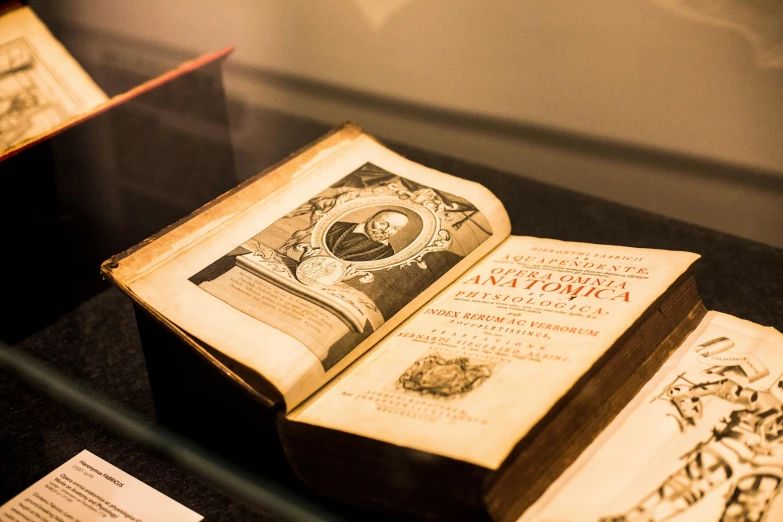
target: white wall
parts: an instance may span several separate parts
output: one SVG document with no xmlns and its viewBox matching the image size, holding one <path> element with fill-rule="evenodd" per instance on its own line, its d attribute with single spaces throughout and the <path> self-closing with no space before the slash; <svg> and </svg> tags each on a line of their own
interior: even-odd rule
<svg viewBox="0 0 783 522">
<path fill-rule="evenodd" d="M 783 15 L 783 2 L 772 0 L 532 0 L 521 1 L 417 0 L 230 1 L 74 0 L 45 6 L 55 17 L 105 32 L 192 52 L 213 50 L 232 43 L 237 46 L 226 80 L 231 95 L 253 104 L 275 107 L 333 123 L 352 119 L 383 136 L 491 165 L 733 233 L 783 246 Z M 605 142 L 705 159 L 729 167 L 730 175 L 717 178 L 649 164 L 637 165 L 595 155 L 586 157 L 560 147 L 494 131 L 457 127 L 442 121 L 402 117 L 392 109 L 373 106 L 373 99 L 343 99 L 252 75 L 253 71 L 271 72 L 379 95 L 408 103 L 449 110 Z M 749 168 L 760 174 L 750 184 L 734 166 Z"/>
</svg>

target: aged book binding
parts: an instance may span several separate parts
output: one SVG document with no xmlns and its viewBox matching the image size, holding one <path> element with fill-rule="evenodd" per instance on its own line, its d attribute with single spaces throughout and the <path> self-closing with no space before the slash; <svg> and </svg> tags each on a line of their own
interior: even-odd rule
<svg viewBox="0 0 783 522">
<path fill-rule="evenodd" d="M 301 478 L 321 491 L 355 502 L 435 518 L 484 518 L 513 521 L 576 458 L 694 327 L 704 312 L 690 271 L 696 254 L 510 236 L 509 220 L 500 202 L 482 186 L 420 166 L 389 151 L 354 125 L 346 124 L 277 166 L 230 191 L 175 225 L 104 264 L 103 272 L 161 324 L 264 405 L 282 410 L 277 425 L 289 462 Z"/>
</svg>

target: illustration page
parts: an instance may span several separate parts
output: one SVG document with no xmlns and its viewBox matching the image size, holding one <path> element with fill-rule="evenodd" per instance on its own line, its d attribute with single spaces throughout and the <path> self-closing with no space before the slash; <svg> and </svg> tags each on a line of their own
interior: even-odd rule
<svg viewBox="0 0 783 522">
<path fill-rule="evenodd" d="M 366 137 L 360 137 L 314 163 L 278 191 L 236 215 L 220 217 L 227 221 L 129 285 L 130 289 L 182 329 L 270 380 L 285 396 L 288 406 L 298 403 L 342 369 L 507 236 L 510 226 L 501 203 L 484 187 L 422 167 L 399 156 Z M 253 188 L 237 192 L 238 199 Z"/>
<path fill-rule="evenodd" d="M 776 330 L 716 312 L 709 312 L 697 329 L 604 432 L 522 518 L 524 522 L 644 521 L 699 522 L 739 521 L 768 522 L 783 520 L 783 503 L 780 499 L 783 479 L 783 336 Z"/>
<path fill-rule="evenodd" d="M 105 101 L 107 97 L 48 30 L 29 7 L 12 10 L 0 17 L 0 155 L 25 140 L 36 137 L 71 117 L 86 111 Z"/>
<path fill-rule="evenodd" d="M 528 237 L 510 237 L 362 360 L 290 416 L 294 420 L 341 430 L 497 469 L 512 447 L 633 323 L 699 256 L 689 253 L 576 243 Z"/>
</svg>

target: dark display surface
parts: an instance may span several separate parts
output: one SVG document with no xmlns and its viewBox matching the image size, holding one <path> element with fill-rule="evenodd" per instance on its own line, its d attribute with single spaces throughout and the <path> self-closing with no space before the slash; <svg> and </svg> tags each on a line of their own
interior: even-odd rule
<svg viewBox="0 0 783 522">
<path fill-rule="evenodd" d="M 207 520 L 263 521 L 272 520 L 301 520 L 297 517 L 282 516 L 273 509 L 266 509 L 263 497 L 244 502 L 235 498 L 243 480 L 255 481 L 255 486 L 261 490 L 270 485 L 296 505 L 302 505 L 297 499 L 305 498 L 332 520 L 397 520 L 392 517 L 363 511 L 310 493 L 293 475 L 276 454 L 269 454 L 261 444 L 253 455 L 236 455 L 228 446 L 214 464 L 229 476 L 230 488 L 225 492 L 211 483 L 216 477 L 193 472 L 186 452 L 184 466 L 178 466 L 146 444 L 138 444 L 139 434 L 126 428 L 119 431 L 106 428 L 106 417 L 96 419 L 88 413 L 76 412 L 61 402 L 64 398 L 49 388 L 40 390 L 14 375 L 0 371 L 0 417 L 0 506 L 79 452 L 86 449 L 200 514 Z M 121 415 L 124 411 L 143 424 L 155 425 L 156 415 L 131 301 L 112 287 L 100 293 L 55 323 L 15 347 L 89 392 L 98 404 L 106 397 Z M 165 431 L 155 435 L 162 444 L 182 448 L 176 439 L 168 439 Z M 203 423 L 202 432 L 221 432 L 225 426 Z M 201 457 L 211 458 L 196 446 L 192 450 Z M 315 512 L 310 520 L 326 520 Z M 193 433 L 197 439 L 205 433 Z"/>
<path fill-rule="evenodd" d="M 208 520 L 247 521 L 264 521 L 277 519 L 237 502 L 204 483 L 201 479 L 183 471 L 165 460 L 152 455 L 135 444 L 107 430 L 97 423 L 72 411 L 26 384 L 3 376 L 0 380 L 0 393 L 5 399 L 3 406 L 3 422 L 0 431 L 0 458 L 2 470 L 0 481 L 0 504 L 4 503 L 69 459 L 86 448 L 152 487 L 202 515 Z"/>
<path fill-rule="evenodd" d="M 219 163 L 203 168 L 185 168 L 182 161 L 155 172 L 156 185 L 143 180 L 129 186 L 157 203 L 135 207 L 122 202 L 125 219 L 117 228 L 101 219 L 118 208 L 104 198 L 106 184 L 88 185 L 62 171 L 46 201 L 63 201 L 62 194 L 79 189 L 81 206 L 92 211 L 79 213 L 63 202 L 60 213 L 68 217 L 61 229 L 48 227 L 48 245 L 58 245 L 61 259 L 56 276 L 75 289 L 69 301 L 38 299 L 17 310 L 18 315 L 61 319 L 42 329 L 38 323 L 18 348 L 87 388 L 96 396 L 109 398 L 152 424 L 156 418 L 131 302 L 99 280 L 99 264 L 107 248 L 125 248 L 163 226 L 250 175 L 233 171 L 233 162 L 216 182 Z M 695 272 L 699 291 L 707 308 L 783 330 L 783 251 L 519 177 L 407 147 L 389 146 L 418 163 L 484 184 L 502 200 L 512 220 L 514 235 L 531 235 L 573 241 L 692 251 L 702 255 Z M 212 520 L 267 520 L 274 519 L 224 495 L 197 478 L 103 427 L 97 422 L 74 412 L 14 377 L 0 373 L 0 503 L 4 502 L 83 449 L 87 449 Z M 253 119 L 258 147 L 235 152 L 243 158 L 242 163 L 260 172 L 329 130 L 328 126 L 269 111 L 236 107 L 243 119 Z M 303 493 L 285 469 L 256 469 Z M 110 229 L 99 237 L 111 237 L 109 243 L 97 243 L 90 226 L 97 226 L 95 219 Z M 339 509 L 348 518 L 364 519 L 368 514 L 340 508 L 322 499 L 315 499 L 331 509 Z M 192 200 L 180 186 L 199 187 Z M 248 458 L 258 468 L 263 468 L 263 458 Z M 122 228 L 134 222 L 140 227 Z"/>
</svg>

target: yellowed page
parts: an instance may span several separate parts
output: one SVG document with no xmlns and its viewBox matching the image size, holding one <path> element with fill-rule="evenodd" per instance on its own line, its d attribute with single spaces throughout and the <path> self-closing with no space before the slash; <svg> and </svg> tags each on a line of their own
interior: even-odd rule
<svg viewBox="0 0 783 522">
<path fill-rule="evenodd" d="M 331 138 L 304 162 L 295 161 L 296 175 L 288 173 L 288 163 L 280 168 L 288 181 L 268 196 L 249 203 L 247 197 L 268 182 L 264 177 L 121 262 L 116 272 L 125 274 L 128 290 L 180 328 L 264 376 L 282 392 L 289 407 L 298 404 L 392 330 L 398 324 L 508 236 L 511 227 L 501 203 L 484 187 L 421 166 L 393 153 L 351 126 Z M 130 266 L 142 268 L 133 275 L 127 275 Z"/>
<path fill-rule="evenodd" d="M 596 522 L 600 520 L 694 522 L 714 522 L 730 520 L 769 522 L 783 520 L 783 397 L 783 335 L 776 330 L 716 312 L 709 312 L 700 325 L 634 399 L 580 457 L 520 519 L 525 522 Z"/>
<path fill-rule="evenodd" d="M 293 420 L 337 429 L 497 469 L 511 449 L 614 342 L 699 256 L 691 253 L 574 243 L 528 237 L 511 237 L 434 300 L 383 343 L 290 416 Z"/>
<path fill-rule="evenodd" d="M 0 154 L 16 145 L 39 135 L 71 117 L 86 111 L 107 100 L 106 96 L 59 42 L 54 37 L 28 6 L 11 10 L 0 18 Z"/>
</svg>

